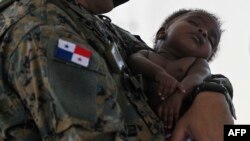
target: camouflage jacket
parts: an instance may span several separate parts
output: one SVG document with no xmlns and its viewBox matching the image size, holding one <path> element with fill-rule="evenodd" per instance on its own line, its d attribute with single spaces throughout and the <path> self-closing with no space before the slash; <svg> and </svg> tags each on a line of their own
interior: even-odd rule
<svg viewBox="0 0 250 141">
<path fill-rule="evenodd" d="M 47 141 L 100 141 L 123 140 L 160 141 L 164 140 L 164 136 L 162 124 L 148 107 L 143 98 L 134 97 L 127 85 L 126 81 L 121 81 L 128 76 L 116 70 L 114 63 L 109 60 L 112 54 L 114 44 L 125 61 L 129 54 L 143 48 L 150 49 L 141 41 L 128 32 L 112 24 L 109 18 L 102 16 L 94 16 L 83 8 L 63 0 L 20 0 L 14 2 L 2 11 L 0 15 L 0 36 L 1 40 L 0 47 L 0 120 L 1 138 L 11 140 L 36 141 L 42 140 Z M 214 88 L 214 83 L 222 86 L 226 85 L 223 90 L 227 92 L 231 90 L 231 86 L 229 81 L 220 77 L 221 79 L 210 77 L 204 84 L 197 88 L 196 94 L 202 89 L 208 90 L 207 83 Z"/>
<path fill-rule="evenodd" d="M 63 0 L 38 0 L 34 1 L 30 0 L 20 0 L 13 3 L 7 8 L 3 10 L 0 16 L 1 26 L 1 78 L 0 89 L 1 94 L 0 113 L 0 120 L 1 136 L 6 139 L 31 140 L 89 141 L 134 140 L 141 140 L 146 141 L 159 140 L 163 140 L 163 134 L 161 129 L 155 130 L 156 124 L 150 122 L 152 116 L 144 113 L 148 118 L 142 119 L 125 95 L 126 91 L 123 87 L 120 79 L 122 73 L 115 73 L 108 59 L 105 55 L 109 48 L 115 44 L 117 45 L 121 55 L 125 61 L 127 55 L 141 48 L 148 48 L 145 44 L 126 31 L 110 23 L 109 18 L 101 16 L 94 16 L 83 8 Z M 153 116 L 155 121 L 158 119 Z"/>
</svg>

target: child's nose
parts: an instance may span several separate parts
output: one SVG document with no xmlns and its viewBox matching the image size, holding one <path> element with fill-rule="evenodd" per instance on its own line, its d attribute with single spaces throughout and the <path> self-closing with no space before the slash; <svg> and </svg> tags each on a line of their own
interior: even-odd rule
<svg viewBox="0 0 250 141">
<path fill-rule="evenodd" d="M 199 28 L 198 30 L 202 35 L 202 36 L 206 38 L 208 34 L 206 29 L 202 28 Z"/>
</svg>

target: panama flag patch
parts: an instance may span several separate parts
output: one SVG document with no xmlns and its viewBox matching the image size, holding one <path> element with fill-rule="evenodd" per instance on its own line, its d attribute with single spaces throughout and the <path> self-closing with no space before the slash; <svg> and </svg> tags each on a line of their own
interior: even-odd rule
<svg viewBox="0 0 250 141">
<path fill-rule="evenodd" d="M 80 46 L 75 44 L 68 41 L 62 40 L 64 39 L 59 39 L 58 41 L 58 45 L 57 45 L 55 57 L 61 59 L 65 60 L 66 61 L 72 62 L 85 67 L 88 67 L 90 58 L 92 56 L 92 52 L 91 51 Z"/>
</svg>

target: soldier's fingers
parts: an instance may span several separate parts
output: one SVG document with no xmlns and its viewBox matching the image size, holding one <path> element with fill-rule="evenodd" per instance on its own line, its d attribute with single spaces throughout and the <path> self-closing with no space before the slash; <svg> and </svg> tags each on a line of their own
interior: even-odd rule
<svg viewBox="0 0 250 141">
<path fill-rule="evenodd" d="M 193 130 L 190 129 L 190 123 L 188 118 L 184 116 L 185 117 L 181 117 L 180 120 L 178 117 L 178 122 L 176 122 L 176 124 L 173 133 L 172 131 L 171 141 L 183 141 L 188 139 L 188 141 L 190 140 L 194 140 L 193 136 L 192 138 L 193 133 L 192 135 Z M 178 114 L 179 116 L 179 112 L 178 110 Z"/>
<path fill-rule="evenodd" d="M 172 135 L 171 140 L 172 141 L 181 141 L 185 140 L 187 134 L 186 129 L 187 127 L 184 125 L 179 125 L 181 124 L 177 125 L 177 127 L 175 127 L 175 128 Z"/>
</svg>

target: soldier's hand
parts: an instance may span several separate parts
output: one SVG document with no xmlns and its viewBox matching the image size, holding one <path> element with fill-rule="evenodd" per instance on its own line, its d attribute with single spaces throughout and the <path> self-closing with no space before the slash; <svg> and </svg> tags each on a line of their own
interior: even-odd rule
<svg viewBox="0 0 250 141">
<path fill-rule="evenodd" d="M 229 107 L 224 96 L 224 95 L 221 94 L 216 92 L 206 91 L 208 92 L 203 92 L 199 94 L 198 94 L 189 110 L 185 113 L 183 117 L 179 120 L 173 133 L 172 140 L 170 141 L 182 141 L 186 139 L 186 138 L 191 136 L 192 140 L 203 141 L 222 141 L 223 139 L 223 133 L 224 125 L 227 124 L 233 124 L 233 119 L 230 112 Z"/>
</svg>

